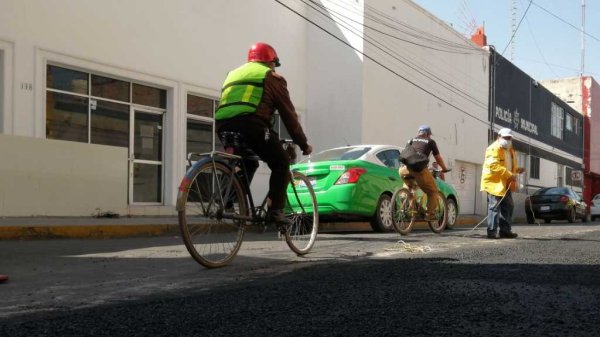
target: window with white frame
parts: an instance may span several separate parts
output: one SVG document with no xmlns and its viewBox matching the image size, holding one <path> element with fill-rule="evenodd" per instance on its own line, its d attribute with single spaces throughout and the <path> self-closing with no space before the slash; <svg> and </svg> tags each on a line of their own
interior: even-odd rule
<svg viewBox="0 0 600 337">
<path fill-rule="evenodd" d="M 557 137 L 555 138 L 563 139 L 564 109 L 557 104 L 553 102 L 551 104 L 551 132 L 552 136 Z"/>
<path fill-rule="evenodd" d="M 46 94 L 46 138 L 125 147 L 129 147 L 129 120 L 130 108 L 133 104 L 158 109 L 164 111 L 166 107 L 166 90 L 147 86 L 118 79 L 52 65 L 47 65 Z"/>
<path fill-rule="evenodd" d="M 279 134 L 279 138 L 283 140 L 284 139 L 286 139 L 291 140 L 291 136 L 288 131 L 284 124 L 281 120 L 280 115 L 276 113 L 273 118 L 273 130 Z"/>
<path fill-rule="evenodd" d="M 109 76 L 48 64 L 46 68 L 46 138 L 128 148 L 130 159 L 129 165 L 134 177 L 129 183 L 129 200 L 133 203 L 149 203 L 153 204 L 162 202 L 163 162 L 163 116 L 166 111 L 166 90 Z"/>
<path fill-rule="evenodd" d="M 540 158 L 538 157 L 530 156 L 530 158 L 529 177 L 533 179 L 539 179 L 540 177 Z"/>
<path fill-rule="evenodd" d="M 565 129 L 568 131 L 572 132 L 574 131 L 575 123 L 574 124 L 575 119 L 571 114 L 567 113 L 565 115 Z"/>
<path fill-rule="evenodd" d="M 187 94 L 187 117 L 186 150 L 186 154 L 192 152 L 199 153 L 212 152 L 213 146 L 220 147 L 214 141 L 214 116 L 218 101 L 214 99 L 191 94 Z"/>
</svg>

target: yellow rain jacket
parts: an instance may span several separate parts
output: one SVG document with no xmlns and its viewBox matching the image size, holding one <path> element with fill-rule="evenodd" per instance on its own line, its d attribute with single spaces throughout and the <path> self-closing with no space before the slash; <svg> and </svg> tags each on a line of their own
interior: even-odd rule
<svg viewBox="0 0 600 337">
<path fill-rule="evenodd" d="M 516 157 L 514 149 L 512 147 L 509 149 L 512 160 L 512 170 L 509 170 L 505 162 L 505 153 L 506 149 L 502 148 L 497 141 L 496 141 L 486 148 L 485 159 L 483 165 L 481 181 L 481 191 L 484 191 L 492 195 L 499 196 L 505 195 L 508 185 L 508 179 L 518 173 L 518 169 Z M 513 182 L 510 187 L 511 191 L 516 191 L 516 182 Z"/>
</svg>

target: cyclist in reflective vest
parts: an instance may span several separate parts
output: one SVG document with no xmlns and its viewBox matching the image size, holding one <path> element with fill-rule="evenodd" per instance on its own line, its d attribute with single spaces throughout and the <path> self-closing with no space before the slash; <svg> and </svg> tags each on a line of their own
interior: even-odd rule
<svg viewBox="0 0 600 337">
<path fill-rule="evenodd" d="M 228 132 L 237 132 L 243 135 L 246 143 L 268 166 L 272 170 L 269 182 L 269 203 L 268 221 L 278 226 L 284 226 L 292 223 L 284 217 L 285 195 L 289 177 L 290 158 L 284 149 L 279 139 L 279 135 L 271 128 L 275 111 L 278 111 L 281 120 L 285 126 L 294 142 L 298 144 L 304 155 L 312 153 L 312 146 L 308 144 L 307 139 L 299 122 L 297 114 L 289 96 L 286 80 L 282 76 L 275 72 L 275 67 L 281 66 L 274 48 L 267 44 L 259 42 L 253 45 L 248 52 L 248 62 L 228 73 L 223 85 L 219 105 L 215 115 L 217 133 Z M 258 160 L 244 160 L 250 182 L 258 166 Z"/>
</svg>

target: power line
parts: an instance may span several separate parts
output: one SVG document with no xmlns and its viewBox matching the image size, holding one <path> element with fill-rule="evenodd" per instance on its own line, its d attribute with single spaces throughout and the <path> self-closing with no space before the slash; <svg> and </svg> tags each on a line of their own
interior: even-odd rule
<svg viewBox="0 0 600 337">
<path fill-rule="evenodd" d="M 456 43 L 452 41 L 444 39 L 420 29 L 413 27 L 390 16 L 370 5 L 366 4 L 366 8 L 369 9 L 369 13 L 371 12 L 375 15 L 366 13 L 365 17 L 386 26 L 422 40 L 454 48 L 476 51 L 480 49 L 474 46 L 470 46 Z M 408 29 L 408 32 L 389 24 L 385 23 L 385 21 L 377 17 L 377 16 L 381 17 Z"/>
<path fill-rule="evenodd" d="M 459 51 L 447 49 L 442 49 L 433 47 L 425 44 L 421 44 L 416 42 L 405 39 L 399 37 L 385 32 L 374 27 L 369 25 L 363 24 L 364 27 L 372 30 L 383 35 L 390 37 L 397 40 L 425 48 L 443 52 L 461 54 L 474 54 L 472 53 L 468 53 L 464 51 Z M 333 10 L 328 8 L 321 4 L 317 4 L 314 0 L 307 0 L 321 9 L 326 10 L 338 16 L 346 19 L 358 24 L 361 23 L 351 18 Z M 307 4 L 305 0 L 299 0 L 307 5 L 313 7 Z M 397 28 L 393 30 L 398 30 Z"/>
<path fill-rule="evenodd" d="M 487 120 L 483 120 L 473 115 L 450 102 L 438 96 L 432 92 L 414 82 L 380 62 L 371 56 L 366 54 L 360 50 L 350 44 L 339 37 L 333 34 L 312 20 L 311 20 L 294 9 L 283 3 L 279 0 L 274 0 L 278 3 L 289 10 L 305 20 L 340 42 L 345 45 L 364 56 L 366 58 L 377 64 L 391 73 L 403 79 L 415 87 L 436 98 L 454 108 L 459 111 L 460 111 L 476 120 L 481 122 L 487 126 L 489 122 Z"/>
<path fill-rule="evenodd" d="M 579 28 L 563 19 L 557 15 L 551 12 L 545 8 L 533 1 L 531 1 L 532 4 L 559 20 L 568 25 L 576 30 L 597 41 L 600 42 L 600 39 L 584 31 L 580 28 Z"/>
<path fill-rule="evenodd" d="M 474 104 L 478 105 L 483 108 L 488 108 L 486 102 L 481 101 L 467 93 L 460 90 L 452 85 L 452 84 L 437 76 L 430 71 L 419 66 L 407 59 L 402 57 L 400 54 L 394 52 L 387 46 L 377 41 L 377 39 L 372 38 L 368 33 L 364 32 L 365 42 L 369 43 L 379 50 L 390 56 L 408 67 L 439 85 L 449 90 Z M 360 34 L 351 31 L 352 30 L 350 26 L 347 22 L 333 20 L 324 13 L 316 9 L 304 0 L 299 0 L 320 14 L 349 30 L 352 34 L 361 37 Z M 324 10 L 328 9 L 318 6 Z M 342 25 L 342 23 L 346 24 L 349 26 Z M 352 22 L 358 23 L 356 20 Z M 332 13 L 336 13 L 333 10 Z"/>
</svg>

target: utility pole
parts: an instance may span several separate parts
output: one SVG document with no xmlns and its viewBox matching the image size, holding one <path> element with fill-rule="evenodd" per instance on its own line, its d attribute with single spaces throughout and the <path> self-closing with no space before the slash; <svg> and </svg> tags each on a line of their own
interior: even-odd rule
<svg viewBox="0 0 600 337">
<path fill-rule="evenodd" d="M 583 77 L 584 73 L 585 57 L 585 0 L 582 0 L 581 5 L 581 60 L 580 77 Z"/>
<path fill-rule="evenodd" d="M 516 35 L 515 35 L 517 28 L 517 0 L 512 0 L 511 13 L 511 28 L 512 32 L 511 36 L 513 37 L 511 41 L 510 48 L 510 58 L 511 62 L 514 62 L 515 50 L 515 45 Z"/>
</svg>

